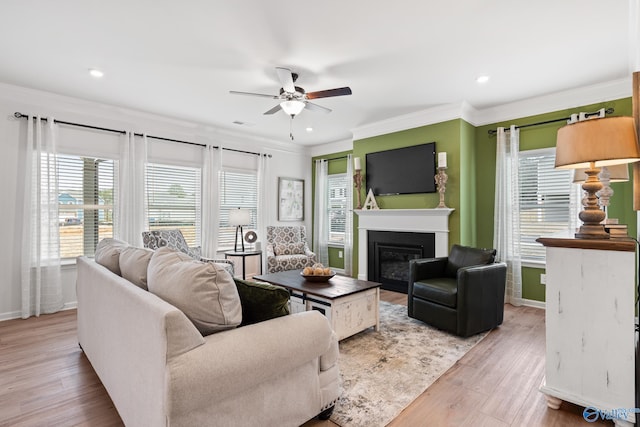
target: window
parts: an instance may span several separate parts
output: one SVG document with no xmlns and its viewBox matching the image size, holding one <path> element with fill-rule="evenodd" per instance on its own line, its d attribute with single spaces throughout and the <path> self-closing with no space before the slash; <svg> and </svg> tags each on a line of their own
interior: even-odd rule
<svg viewBox="0 0 640 427">
<path fill-rule="evenodd" d="M 347 203 L 347 185 L 349 185 L 349 181 L 346 174 L 333 174 L 328 176 L 328 206 L 329 228 L 329 244 L 344 244 Z"/>
<path fill-rule="evenodd" d="M 257 229 L 257 174 L 253 171 L 229 170 L 222 170 L 220 178 L 220 218 L 218 242 L 219 250 L 228 250 L 233 249 L 235 240 L 236 226 L 228 226 L 229 210 L 239 208 L 248 209 L 251 214 L 251 223 L 242 230 Z"/>
<path fill-rule="evenodd" d="M 520 239 L 521 260 L 538 263 L 543 263 L 545 259 L 545 250 L 543 246 L 535 241 L 539 236 L 573 228 L 575 227 L 578 208 L 579 195 L 579 185 L 572 185 L 572 172 L 568 170 L 555 169 L 555 148 L 525 151 L 520 152 L 519 165 Z"/>
<path fill-rule="evenodd" d="M 57 158 L 58 180 L 58 195 L 60 254 L 61 258 L 72 258 L 82 255 L 93 256 L 98 240 L 113 236 L 113 216 L 116 185 L 114 185 L 118 162 L 111 160 L 60 154 Z"/>
<path fill-rule="evenodd" d="M 177 228 L 181 230 L 189 246 L 200 246 L 201 196 L 201 169 L 151 163 L 146 167 L 146 183 L 147 215 L 150 230 L 168 229 Z"/>
</svg>

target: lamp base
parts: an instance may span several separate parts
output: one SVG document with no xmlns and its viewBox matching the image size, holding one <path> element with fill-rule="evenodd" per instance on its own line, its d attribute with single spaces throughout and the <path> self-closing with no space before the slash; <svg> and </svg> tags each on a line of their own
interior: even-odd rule
<svg viewBox="0 0 640 427">
<path fill-rule="evenodd" d="M 234 252 L 239 252 L 238 249 L 238 233 L 240 234 L 241 250 L 241 252 L 244 252 L 245 250 L 243 235 L 243 230 L 242 226 L 237 226 L 236 229 L 235 241 L 234 246 Z"/>
<path fill-rule="evenodd" d="M 601 224 L 583 224 L 575 235 L 576 238 L 585 239 L 610 239 L 610 234 L 606 232 L 604 226 Z"/>
<path fill-rule="evenodd" d="M 602 188 L 602 184 L 598 179 L 599 169 L 594 166 L 594 162 L 591 162 L 590 167 L 584 171 L 587 177 L 582 187 L 586 194 L 582 201 L 584 208 L 578 215 L 580 219 L 583 223 L 578 232 L 574 234 L 576 238 L 587 239 L 609 239 L 610 235 L 605 231 L 604 227 L 601 223 L 605 218 L 605 212 L 600 209 L 596 193 Z"/>
</svg>

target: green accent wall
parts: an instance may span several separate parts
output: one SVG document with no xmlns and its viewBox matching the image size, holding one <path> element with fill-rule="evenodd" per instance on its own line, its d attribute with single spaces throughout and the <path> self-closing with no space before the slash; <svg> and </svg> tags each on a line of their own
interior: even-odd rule
<svg viewBox="0 0 640 427">
<path fill-rule="evenodd" d="M 453 120 L 359 140 L 353 142 L 353 157 L 360 157 L 364 176 L 366 165 L 365 158 L 368 153 L 409 146 L 435 141 L 437 152 L 447 151 L 448 177 L 445 204 L 455 210 L 450 217 L 449 245 L 458 244 L 482 247 L 493 247 L 493 234 L 496 155 L 496 136 L 487 132 L 501 126 L 508 127 L 513 124 L 520 126 L 560 119 L 577 112 L 591 112 L 604 108 L 614 108 L 613 116 L 630 116 L 632 112 L 631 97 L 582 106 L 475 127 L 462 119 Z M 619 219 L 620 224 L 627 224 L 630 237 L 637 235 L 636 213 L 633 209 L 633 186 L 631 182 L 611 184 L 614 193 L 608 216 Z M 520 150 L 526 150 L 555 147 L 557 130 L 567 123 L 561 120 L 553 123 L 520 128 Z M 381 209 L 421 208 L 435 208 L 439 202 L 439 193 L 406 195 L 380 196 L 375 198 Z M 522 295 L 525 300 L 545 301 L 545 287 L 540 282 L 540 274 L 545 272 L 544 267 L 527 266 L 522 268 L 523 286 Z M 358 272 L 358 216 L 354 213 L 354 277 Z M 330 162 L 329 173 L 340 173 L 346 171 L 346 160 Z M 330 252 L 331 262 L 338 264 L 337 250 Z M 341 152 L 321 157 L 327 158 L 339 157 L 350 152 Z M 363 204 L 366 197 L 367 190 L 365 181 L 361 193 Z M 358 198 L 354 192 L 354 209 Z M 341 268 L 332 263 L 332 267 Z"/>
<path fill-rule="evenodd" d="M 342 151 L 344 152 L 333 153 L 328 155 L 312 157 L 312 225 L 315 220 L 314 214 L 315 210 L 315 160 L 324 159 L 329 159 L 328 166 L 328 175 L 346 173 L 347 169 L 347 160 L 346 156 L 352 152 L 350 151 Z M 344 269 L 344 251 L 342 247 L 330 246 L 328 249 L 329 267 L 336 269 Z M 311 247 L 315 237 L 312 229 L 307 234 L 312 237 L 309 243 Z M 340 251 L 342 251 L 342 257 L 338 256 Z"/>
<path fill-rule="evenodd" d="M 630 116 L 632 112 L 631 98 L 622 99 L 587 105 L 482 126 L 475 128 L 476 138 L 476 182 L 477 188 L 476 199 L 477 213 L 476 224 L 477 242 L 479 246 L 488 247 L 493 247 L 493 217 L 494 213 L 496 136 L 487 134 L 489 130 L 493 130 L 499 127 L 508 127 L 513 124 L 520 126 L 568 117 L 572 114 L 578 112 L 591 112 L 604 108 L 614 107 L 613 116 Z M 615 183 L 611 185 L 615 193 L 611 200 L 609 216 L 613 218 L 618 218 L 620 223 L 628 225 L 628 232 L 630 236 L 636 236 L 637 230 L 636 214 L 633 210 L 633 186 L 631 181 L 623 183 Z M 557 130 L 566 124 L 564 120 L 543 125 L 539 125 L 520 129 L 520 151 L 544 148 L 555 147 Z M 539 301 L 545 301 L 545 294 L 544 285 L 540 285 L 540 273 L 544 273 L 544 268 L 523 267 L 522 271 L 523 285 L 522 294 L 523 298 Z"/>
<path fill-rule="evenodd" d="M 449 207 L 455 209 L 449 217 L 450 224 L 449 245 L 456 243 L 474 246 L 476 238 L 475 170 L 474 154 L 475 150 L 475 128 L 460 118 L 444 122 L 353 141 L 353 156 L 361 158 L 363 176 L 366 176 L 366 154 L 397 148 L 435 142 L 437 152 L 447 152 L 448 180 L 446 185 L 445 204 Z M 435 208 L 439 203 L 439 193 L 426 193 L 402 195 L 376 196 L 376 202 L 381 209 L 414 209 Z M 354 232 L 354 260 L 358 260 L 358 234 Z M 364 203 L 368 189 L 365 181 L 361 192 L 362 202 Z M 354 217 L 354 231 L 358 226 L 357 213 Z M 354 209 L 357 204 L 357 197 L 354 193 Z M 354 262 L 354 275 L 359 267 Z"/>
<path fill-rule="evenodd" d="M 331 268 L 344 269 L 344 251 L 342 247 L 329 247 L 328 249 L 329 261 L 329 265 Z M 341 251 L 342 253 L 342 257 L 338 256 Z"/>
</svg>

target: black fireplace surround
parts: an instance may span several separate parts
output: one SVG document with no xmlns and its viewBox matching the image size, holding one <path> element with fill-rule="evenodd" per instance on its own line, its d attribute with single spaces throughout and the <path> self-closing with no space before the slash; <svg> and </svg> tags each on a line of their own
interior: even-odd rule
<svg viewBox="0 0 640 427">
<path fill-rule="evenodd" d="M 381 283 L 383 289 L 405 293 L 408 291 L 409 263 L 411 259 L 429 258 L 435 256 L 435 233 L 402 232 L 384 231 L 369 231 L 367 232 L 368 250 L 368 280 Z"/>
</svg>

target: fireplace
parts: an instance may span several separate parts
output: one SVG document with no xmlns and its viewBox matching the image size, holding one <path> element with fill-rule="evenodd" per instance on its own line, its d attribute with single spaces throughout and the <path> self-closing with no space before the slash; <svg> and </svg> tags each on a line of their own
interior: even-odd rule
<svg viewBox="0 0 640 427">
<path fill-rule="evenodd" d="M 381 283 L 383 289 L 407 293 L 409 273 L 409 261 L 413 259 L 435 257 L 435 233 L 398 232 L 388 231 L 367 231 L 368 253 L 368 276 L 369 280 Z"/>
<path fill-rule="evenodd" d="M 357 209 L 353 211 L 358 217 L 358 280 L 374 280 L 369 270 L 369 250 L 368 237 L 370 231 L 405 232 L 409 234 L 420 233 L 426 233 L 435 235 L 435 257 L 442 257 L 447 256 L 449 251 L 449 217 L 455 209 L 448 208 L 437 208 L 433 209 L 385 209 L 371 210 Z"/>
</svg>

